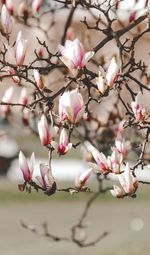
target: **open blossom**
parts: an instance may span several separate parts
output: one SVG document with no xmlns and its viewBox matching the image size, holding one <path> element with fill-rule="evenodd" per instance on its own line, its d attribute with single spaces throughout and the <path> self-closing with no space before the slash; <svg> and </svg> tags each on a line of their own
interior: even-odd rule
<svg viewBox="0 0 150 255">
<path fill-rule="evenodd" d="M 22 34 L 21 30 L 18 34 L 16 42 L 15 53 L 15 57 L 17 65 L 23 65 L 25 58 L 27 47 L 27 39 L 26 41 L 23 37 L 22 39 Z"/>
<path fill-rule="evenodd" d="M 32 3 L 32 9 L 33 13 L 37 13 L 39 10 L 43 2 L 43 0 L 33 0 Z"/>
<path fill-rule="evenodd" d="M 131 196 L 135 193 L 138 187 L 138 182 L 136 178 L 134 177 L 130 170 L 129 164 L 127 163 L 125 168 L 124 173 L 118 176 L 120 183 L 125 192 L 126 193 Z"/>
<path fill-rule="evenodd" d="M 109 168 L 108 164 L 107 159 L 103 153 L 98 151 L 95 147 L 88 142 L 85 143 L 85 144 L 88 149 L 91 153 L 96 162 L 99 169 L 102 173 L 107 173 L 109 172 Z"/>
<path fill-rule="evenodd" d="M 33 152 L 30 159 L 30 166 L 27 161 L 27 160 L 22 151 L 20 151 L 19 156 L 19 166 L 22 172 L 24 180 L 27 182 L 31 181 L 32 179 L 33 172 L 34 168 L 35 160 L 35 156 Z"/>
<path fill-rule="evenodd" d="M 5 93 L 1 100 L 2 102 L 7 103 L 9 104 L 11 101 L 13 96 L 14 90 L 14 88 L 13 87 L 9 87 L 5 92 Z M 1 109 L 2 112 L 6 114 L 9 110 L 9 105 L 1 105 L 0 109 Z"/>
<path fill-rule="evenodd" d="M 9 35 L 12 31 L 12 21 L 9 13 L 6 7 L 6 5 L 3 5 L 1 12 L 1 23 L 2 29 L 4 34 Z"/>
<path fill-rule="evenodd" d="M 115 141 L 115 145 L 119 153 L 122 153 L 120 154 L 125 155 L 126 150 L 125 145 L 125 140 L 124 140 L 122 135 L 119 131 Z"/>
<path fill-rule="evenodd" d="M 59 154 L 63 155 L 67 153 L 69 149 L 70 150 L 72 146 L 72 145 L 73 144 L 69 143 L 67 131 L 66 133 L 66 129 L 63 128 L 60 134 L 59 144 L 54 141 L 51 142 L 51 144 L 56 150 Z"/>
<path fill-rule="evenodd" d="M 139 99 L 140 93 L 138 93 L 135 99 L 136 100 L 131 102 L 131 107 L 134 114 L 135 119 L 138 121 L 142 121 L 145 117 L 145 110 L 139 102 Z"/>
<path fill-rule="evenodd" d="M 75 90 L 64 92 L 62 96 L 60 97 L 59 102 L 59 113 L 60 119 L 61 121 L 66 120 L 67 120 L 74 124 L 78 122 L 82 118 L 85 108 L 82 96 L 78 91 L 76 88 Z"/>
<path fill-rule="evenodd" d="M 19 102 L 21 104 L 24 106 L 26 106 L 28 104 L 28 100 L 27 89 L 25 88 L 24 87 L 21 91 Z"/>
<path fill-rule="evenodd" d="M 41 142 L 42 145 L 45 146 L 49 145 L 51 143 L 52 137 L 52 131 L 49 126 L 46 118 L 45 115 L 42 115 L 42 116 L 39 122 L 38 123 L 38 129 L 39 135 Z"/>
<path fill-rule="evenodd" d="M 36 84 L 39 89 L 42 89 L 44 87 L 44 83 L 42 75 L 41 75 L 37 69 L 34 69 L 34 77 Z"/>
<path fill-rule="evenodd" d="M 116 80 L 117 76 L 119 72 L 119 67 L 116 62 L 115 58 L 113 57 L 111 61 L 107 71 L 106 75 L 105 79 L 106 78 L 107 85 L 111 88 L 112 88 Z"/>
<path fill-rule="evenodd" d="M 78 175 L 75 181 L 75 184 L 76 188 L 81 189 L 83 188 L 91 175 L 93 170 L 91 168 L 89 169 L 88 169 L 85 171 L 79 176 Z"/>
<path fill-rule="evenodd" d="M 61 53 L 62 56 L 60 58 L 63 63 L 74 73 L 76 69 L 80 69 L 84 67 L 87 63 L 93 56 L 94 55 L 94 51 L 92 51 L 85 53 L 84 47 L 82 43 L 78 40 L 80 39 L 76 39 L 72 41 L 67 39 L 64 46 L 60 45 L 59 44 L 59 49 Z"/>
</svg>

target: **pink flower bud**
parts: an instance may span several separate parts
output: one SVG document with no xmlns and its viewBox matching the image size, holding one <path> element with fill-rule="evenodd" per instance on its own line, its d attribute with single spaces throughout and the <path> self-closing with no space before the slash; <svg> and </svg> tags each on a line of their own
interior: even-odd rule
<svg viewBox="0 0 150 255">
<path fill-rule="evenodd" d="M 114 174 L 118 174 L 120 173 L 120 169 L 123 158 L 122 154 L 118 152 L 116 148 L 112 148 L 113 151 L 111 157 L 109 157 L 109 166 L 112 172 L 116 173 Z"/>
<path fill-rule="evenodd" d="M 105 156 L 101 151 L 101 153 L 92 145 L 88 142 L 85 143 L 85 144 L 88 149 L 91 153 L 97 164 L 100 171 L 105 174 L 109 172 L 109 168 L 107 160 Z"/>
<path fill-rule="evenodd" d="M 10 14 L 13 15 L 14 9 L 12 0 L 6 0 L 6 6 Z"/>
<path fill-rule="evenodd" d="M 5 5 L 3 5 L 1 12 L 1 21 L 2 29 L 4 34 L 9 35 L 11 33 L 12 29 L 12 23 L 11 18 L 7 9 Z"/>
<path fill-rule="evenodd" d="M 39 89 L 43 89 L 44 85 L 42 74 L 41 76 L 38 70 L 34 69 L 34 77 L 36 84 Z"/>
<path fill-rule="evenodd" d="M 104 78 L 103 77 L 100 71 L 99 70 L 99 75 L 97 79 L 96 77 L 96 84 L 98 88 L 98 89 L 102 95 L 103 94 L 104 94 L 107 88 L 107 85 Z"/>
<path fill-rule="evenodd" d="M 107 85 L 111 88 L 112 88 L 119 72 L 119 68 L 114 57 L 113 57 L 108 68 L 106 75 L 106 79 Z"/>
<path fill-rule="evenodd" d="M 69 149 L 70 150 L 72 146 L 72 145 L 73 144 L 69 143 L 68 136 L 66 130 L 67 129 L 62 129 L 60 136 L 59 143 L 59 144 L 53 141 L 52 140 L 51 144 L 56 150 L 59 154 L 63 155 L 67 153 Z"/>
<path fill-rule="evenodd" d="M 124 173 L 118 176 L 120 183 L 127 195 L 128 194 L 130 196 L 132 196 L 136 191 L 138 187 L 138 182 L 137 180 L 133 175 L 130 170 L 129 164 L 127 163 L 125 168 Z"/>
<path fill-rule="evenodd" d="M 35 160 L 35 156 L 33 152 L 30 159 L 30 167 L 29 165 L 26 158 L 23 153 L 24 152 L 20 151 L 19 156 L 19 165 L 23 175 L 23 177 L 25 181 L 26 182 L 30 182 L 32 179 L 33 172 L 34 168 Z"/>
<path fill-rule="evenodd" d="M 76 188 L 81 189 L 84 187 L 87 181 L 91 175 L 93 170 L 91 168 L 89 169 L 84 172 L 79 176 L 76 178 L 75 183 Z"/>
<path fill-rule="evenodd" d="M 74 124 L 78 122 L 82 118 L 85 108 L 82 96 L 78 91 L 76 88 L 75 90 L 64 92 L 62 96 L 60 97 L 59 102 L 59 113 L 60 119 L 61 121 L 66 120 L 67 120 Z"/>
<path fill-rule="evenodd" d="M 38 130 L 41 143 L 44 146 L 48 146 L 51 142 L 52 137 L 52 133 L 49 128 L 48 123 L 46 119 L 45 115 L 42 115 L 41 119 L 38 123 Z"/>
<path fill-rule="evenodd" d="M 135 119 L 138 121 L 143 121 L 145 117 L 145 110 L 139 102 L 139 98 L 140 94 L 139 92 L 135 99 L 136 100 L 131 102 L 131 107 L 134 114 Z"/>
<path fill-rule="evenodd" d="M 32 9 L 33 13 L 35 13 L 39 12 L 39 10 L 43 2 L 43 0 L 33 0 L 32 5 Z"/>
<path fill-rule="evenodd" d="M 15 69 L 14 69 L 10 67 L 7 68 L 7 73 L 11 75 L 14 75 L 12 76 L 11 77 L 14 82 L 14 83 L 19 84 L 21 82 L 21 78 L 15 75 L 16 73 Z"/>
<path fill-rule="evenodd" d="M 59 44 L 59 49 L 61 53 L 62 57 L 60 57 L 61 61 L 69 68 L 72 73 L 74 73 L 76 69 L 80 69 L 86 65 L 89 60 L 93 57 L 94 53 L 94 51 L 92 51 L 85 53 L 85 51 L 83 45 L 79 40 L 80 39 L 75 39 L 74 41 L 68 40 L 67 39 L 64 46 L 60 45 Z"/>
<path fill-rule="evenodd" d="M 123 198 L 125 194 L 125 193 L 119 186 L 115 185 L 114 185 L 113 189 L 110 190 L 110 191 L 112 195 L 113 196 L 119 198 Z"/>
<path fill-rule="evenodd" d="M 22 33 L 21 30 L 18 34 L 16 42 L 15 55 L 15 57 L 17 65 L 23 65 L 25 58 L 27 47 L 27 40 L 23 39 L 22 37 Z"/>
<path fill-rule="evenodd" d="M 9 104 L 11 101 L 13 96 L 14 90 L 14 89 L 15 88 L 11 87 L 6 90 L 4 95 L 2 99 L 1 100 L 2 102 L 7 103 Z M 1 108 L 1 110 L 5 115 L 9 110 L 9 105 L 1 105 L 0 110 Z"/>
<path fill-rule="evenodd" d="M 28 103 L 28 99 L 27 92 L 26 88 L 23 88 L 21 91 L 19 103 L 23 105 L 24 106 L 26 106 Z"/>
</svg>

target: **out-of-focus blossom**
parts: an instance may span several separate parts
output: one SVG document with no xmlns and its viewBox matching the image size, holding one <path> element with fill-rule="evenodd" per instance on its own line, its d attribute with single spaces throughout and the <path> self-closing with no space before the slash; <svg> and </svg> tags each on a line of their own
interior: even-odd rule
<svg viewBox="0 0 150 255">
<path fill-rule="evenodd" d="M 129 194 L 127 195 L 132 196 L 136 191 L 138 187 L 138 182 L 137 180 L 133 175 L 130 170 L 129 164 L 127 163 L 125 168 L 124 173 L 118 176 L 120 183 L 126 194 Z"/>
<path fill-rule="evenodd" d="M 29 10 L 28 6 L 25 2 L 21 2 L 19 6 L 19 10 L 18 11 L 19 15 L 24 17 L 25 18 L 26 17 L 27 18 L 29 14 Z"/>
<path fill-rule="evenodd" d="M 41 143 L 43 146 L 47 146 L 51 143 L 52 137 L 52 131 L 49 126 L 46 118 L 45 115 L 42 115 L 42 116 L 39 122 L 38 123 L 38 130 Z"/>
<path fill-rule="evenodd" d="M 124 140 L 122 135 L 119 131 L 117 137 L 115 141 L 115 145 L 119 153 L 122 153 L 120 154 L 124 155 L 126 150 L 125 145 L 125 140 Z"/>
<path fill-rule="evenodd" d="M 141 105 L 139 101 L 140 94 L 139 92 L 135 98 L 135 99 L 136 100 L 131 102 L 131 107 L 134 114 L 135 119 L 138 121 L 143 121 L 145 117 L 146 112 L 145 111 L 145 110 L 142 105 Z"/>
<path fill-rule="evenodd" d="M 67 153 L 69 149 L 70 150 L 72 146 L 72 145 L 73 144 L 69 143 L 67 131 L 66 133 L 66 129 L 63 128 L 60 134 L 59 144 L 54 141 L 51 142 L 51 144 L 59 154 L 63 155 Z"/>
<path fill-rule="evenodd" d="M 5 3 L 8 10 L 11 15 L 12 15 L 14 11 L 13 2 L 12 0 L 6 0 L 6 3 Z"/>
<path fill-rule="evenodd" d="M 117 78 L 117 76 L 119 72 L 119 67 L 117 63 L 116 62 L 115 58 L 113 57 L 111 61 L 107 71 L 106 75 L 105 79 L 106 78 L 107 85 L 111 88 L 112 88 Z"/>
<path fill-rule="evenodd" d="M 19 166 L 22 172 L 24 180 L 26 181 L 24 182 L 30 182 L 32 179 L 33 172 L 35 163 L 35 156 L 33 152 L 30 159 L 30 166 L 27 161 L 27 160 L 22 151 L 20 151 L 19 156 Z"/>
<path fill-rule="evenodd" d="M 108 157 L 108 161 L 109 169 L 111 169 L 112 172 L 116 174 L 119 174 L 120 173 L 120 169 L 123 158 L 122 154 L 118 152 L 116 148 L 112 148 L 113 151 L 111 156 Z"/>
<path fill-rule="evenodd" d="M 115 185 L 112 187 L 114 188 L 109 191 L 111 192 L 112 196 L 119 198 L 123 198 L 125 194 L 125 193 L 119 186 Z"/>
<path fill-rule="evenodd" d="M 9 87 L 5 92 L 3 97 L 2 97 L 1 101 L 8 104 L 11 103 L 12 97 L 13 97 L 14 89 L 13 87 Z M 1 111 L 5 114 L 9 111 L 9 105 L 1 105 L 0 107 Z"/>
<path fill-rule="evenodd" d="M 23 105 L 24 106 L 26 106 L 28 104 L 28 100 L 27 89 L 25 88 L 24 87 L 21 91 L 19 103 Z"/>
<path fill-rule="evenodd" d="M 34 77 L 36 84 L 39 89 L 43 89 L 44 85 L 43 78 L 42 76 L 37 69 L 34 69 Z"/>
<path fill-rule="evenodd" d="M 109 168 L 108 164 L 107 159 L 103 153 L 98 151 L 95 147 L 88 142 L 85 142 L 85 144 L 87 148 L 91 153 L 96 162 L 98 167 L 101 172 L 105 174 L 109 172 Z"/>
<path fill-rule="evenodd" d="M 66 36 L 66 40 L 72 40 L 74 37 L 74 31 L 72 27 L 70 27 L 67 29 Z"/>
<path fill-rule="evenodd" d="M 4 34 L 9 35 L 12 31 L 12 21 L 9 13 L 6 7 L 6 5 L 3 5 L 1 12 L 1 23 L 2 29 Z"/>
<path fill-rule="evenodd" d="M 14 83 L 19 84 L 21 80 L 22 79 L 14 74 L 16 74 L 16 70 L 10 67 L 7 68 L 7 73 L 11 75 L 14 75 L 12 76 L 11 77 L 14 82 Z"/>
<path fill-rule="evenodd" d="M 93 56 L 94 55 L 94 51 L 90 51 L 86 53 L 85 52 L 83 44 L 78 40 L 80 39 L 76 39 L 72 41 L 67 39 L 64 46 L 60 45 L 59 44 L 59 49 L 61 53 L 62 56 L 60 58 L 63 63 L 68 67 L 73 74 L 75 74 L 76 70 L 76 69 L 80 69 L 84 67 L 87 63 Z"/>
<path fill-rule="evenodd" d="M 98 88 L 98 89 L 102 95 L 103 94 L 104 94 L 107 88 L 107 85 L 103 76 L 102 75 L 101 71 L 99 71 L 99 74 L 97 78 L 96 79 L 96 84 Z"/>
<path fill-rule="evenodd" d="M 92 169 L 91 167 L 90 169 L 88 169 L 85 171 L 79 176 L 77 176 L 77 178 L 75 180 L 75 187 L 79 189 L 82 189 L 85 185 L 91 175 L 93 170 Z"/>
<path fill-rule="evenodd" d="M 59 112 L 60 120 L 63 121 L 63 120 L 67 120 L 74 124 L 75 123 L 80 122 L 78 121 L 82 118 L 85 108 L 82 96 L 78 91 L 76 88 L 75 90 L 64 92 L 62 96 L 60 97 L 59 102 Z"/>
<path fill-rule="evenodd" d="M 43 0 L 33 0 L 32 3 L 32 9 L 33 13 L 38 13 L 40 8 L 41 8 L 41 6 L 43 2 Z"/>
<path fill-rule="evenodd" d="M 15 55 L 15 57 L 17 65 L 23 65 L 25 58 L 27 47 L 27 39 L 26 41 L 23 37 L 22 39 L 22 34 L 21 30 L 18 34 L 16 42 Z"/>
<path fill-rule="evenodd" d="M 126 120 L 124 120 L 120 121 L 120 122 L 115 124 L 111 126 L 112 131 L 113 131 L 114 136 L 115 138 L 118 134 L 118 131 L 121 135 L 123 132 L 124 128 L 123 128 L 125 121 Z"/>
</svg>

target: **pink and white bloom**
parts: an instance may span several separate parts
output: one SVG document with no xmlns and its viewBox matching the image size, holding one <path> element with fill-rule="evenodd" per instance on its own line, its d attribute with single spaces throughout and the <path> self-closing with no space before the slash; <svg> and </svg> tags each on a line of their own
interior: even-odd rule
<svg viewBox="0 0 150 255">
<path fill-rule="evenodd" d="M 57 142 L 53 141 L 52 140 L 51 144 L 59 154 L 63 155 L 67 153 L 72 147 L 72 143 L 69 143 L 68 135 L 65 128 L 63 128 L 60 134 L 59 145 Z"/>
<path fill-rule="evenodd" d="M 107 159 L 103 153 L 98 151 L 95 147 L 88 142 L 85 143 L 85 144 L 87 148 L 91 153 L 97 164 L 99 170 L 104 174 L 108 173 L 110 170 L 109 171 L 109 166 L 107 160 Z"/>
<path fill-rule="evenodd" d="M 33 0 L 32 3 L 32 9 L 33 13 L 38 13 L 41 6 L 43 2 L 43 0 Z"/>
<path fill-rule="evenodd" d="M 87 63 L 93 56 L 94 55 L 94 51 L 90 51 L 86 53 L 83 45 L 79 40 L 80 39 L 76 39 L 72 41 L 67 39 L 64 46 L 60 45 L 59 44 L 59 49 L 61 53 L 62 56 L 60 58 L 63 63 L 68 67 L 70 71 L 74 74 L 77 69 L 80 69 L 84 67 Z"/>
<path fill-rule="evenodd" d="M 122 161 L 123 161 L 123 157 L 121 153 L 118 152 L 116 148 L 112 148 L 113 151 L 111 156 L 108 157 L 108 163 L 109 167 L 113 173 L 118 174 L 120 173 L 120 169 Z"/>
<path fill-rule="evenodd" d="M 119 131 L 118 134 L 115 140 L 115 145 L 119 153 L 122 153 L 120 154 L 125 155 L 126 150 L 125 145 L 125 140 L 124 140 L 122 135 Z"/>
<path fill-rule="evenodd" d="M 20 151 L 19 156 L 19 166 L 22 172 L 24 180 L 26 181 L 24 182 L 30 182 L 32 179 L 33 173 L 35 162 L 35 156 L 33 152 L 30 159 L 30 166 L 27 161 L 27 160 L 22 151 Z"/>
<path fill-rule="evenodd" d="M 1 12 L 1 24 L 3 32 L 5 35 L 9 35 L 12 31 L 12 21 L 9 13 L 6 7 L 6 5 L 3 5 Z"/>
<path fill-rule="evenodd" d="M 44 163 L 40 163 L 40 172 L 41 176 L 36 177 L 36 178 L 39 182 L 41 186 L 44 190 L 47 190 L 51 188 L 54 183 L 54 179 L 51 172 L 50 168 L 45 164 Z"/>
<path fill-rule="evenodd" d="M 116 62 L 115 58 L 113 57 L 111 61 L 107 71 L 106 75 L 105 79 L 106 78 L 107 85 L 111 88 L 112 88 L 117 78 L 117 76 L 119 72 L 119 67 L 117 63 Z"/>
<path fill-rule="evenodd" d="M 92 169 L 91 167 L 90 169 L 88 169 L 85 171 L 79 176 L 77 176 L 77 178 L 75 180 L 75 187 L 79 189 L 82 189 L 85 185 L 91 175 L 93 170 Z"/>
<path fill-rule="evenodd" d="M 19 103 L 23 105 L 24 106 L 26 106 L 28 103 L 28 98 L 27 89 L 25 88 L 24 87 L 21 91 Z"/>
<path fill-rule="evenodd" d="M 133 175 L 130 170 L 129 164 L 127 163 L 125 168 L 124 173 L 118 176 L 120 183 L 126 194 L 129 194 L 127 195 L 132 196 L 136 191 L 138 187 L 138 182 L 137 180 Z"/>
<path fill-rule="evenodd" d="M 52 128 L 50 129 L 46 118 L 44 114 L 43 114 L 39 122 L 38 123 L 38 130 L 41 143 L 43 146 L 47 146 L 51 143 L 52 137 Z"/>
<path fill-rule="evenodd" d="M 109 191 L 111 192 L 112 196 L 119 198 L 123 198 L 125 194 L 125 193 L 119 186 L 115 185 L 112 187 L 114 188 Z"/>
<path fill-rule="evenodd" d="M 13 14 L 14 10 L 13 4 L 12 0 L 6 0 L 6 3 L 5 3 L 8 10 L 11 15 Z"/>
<path fill-rule="evenodd" d="M 21 78 L 17 76 L 16 75 L 16 70 L 10 67 L 7 68 L 7 73 L 11 75 L 14 75 L 12 76 L 11 77 L 14 82 L 14 83 L 19 84 L 21 80 Z"/>
<path fill-rule="evenodd" d="M 102 75 L 101 71 L 99 71 L 99 74 L 97 78 L 96 79 L 96 84 L 98 88 L 98 89 L 102 95 L 103 94 L 104 94 L 107 88 L 107 85 L 105 80 L 103 76 Z"/>
<path fill-rule="evenodd" d="M 36 84 L 39 89 L 43 89 L 44 85 L 43 78 L 42 76 L 37 69 L 34 69 L 33 73 L 34 71 L 34 77 Z"/>
<path fill-rule="evenodd" d="M 136 100 L 131 102 L 131 107 L 134 114 L 135 119 L 138 121 L 143 121 L 145 117 L 146 112 L 145 111 L 145 110 L 141 104 L 140 103 L 139 96 L 140 98 L 140 91 L 135 98 L 135 99 Z"/>
<path fill-rule="evenodd" d="M 23 65 L 25 58 L 27 47 L 27 39 L 26 41 L 23 37 L 22 39 L 22 34 L 21 30 L 18 34 L 16 42 L 15 55 L 15 57 L 17 65 Z"/>
<path fill-rule="evenodd" d="M 60 97 L 59 102 L 59 116 L 61 121 L 67 120 L 73 124 L 78 123 L 81 118 L 82 118 L 85 108 L 83 99 L 82 95 L 78 92 L 78 89 L 75 89 L 75 90 L 64 92 L 62 96 Z"/>
<path fill-rule="evenodd" d="M 12 97 L 13 99 L 14 88 L 13 87 L 9 87 L 5 92 L 3 97 L 2 97 L 1 101 L 8 104 L 11 103 Z M 1 105 L 0 110 L 1 108 L 1 110 L 5 115 L 9 110 L 9 105 Z"/>
</svg>

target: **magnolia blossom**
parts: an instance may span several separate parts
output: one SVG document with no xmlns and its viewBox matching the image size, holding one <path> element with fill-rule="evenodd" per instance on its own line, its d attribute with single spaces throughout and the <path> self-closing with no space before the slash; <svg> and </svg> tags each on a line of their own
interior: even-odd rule
<svg viewBox="0 0 150 255">
<path fill-rule="evenodd" d="M 66 131 L 67 130 L 63 128 L 60 135 L 59 144 L 54 141 L 51 142 L 51 144 L 55 149 L 58 153 L 63 155 L 67 153 L 69 149 L 70 150 L 72 146 L 72 143 L 69 143 L 68 136 Z"/>
<path fill-rule="evenodd" d="M 21 30 L 18 34 L 16 42 L 15 55 L 15 57 L 17 65 L 23 65 L 25 58 L 27 47 L 27 40 L 23 39 L 22 37 L 22 33 Z"/>
<path fill-rule="evenodd" d="M 4 34 L 9 35 L 12 31 L 12 23 L 11 18 L 7 9 L 5 5 L 3 5 L 1 12 L 1 21 L 2 29 L 4 33 Z"/>
<path fill-rule="evenodd" d="M 54 183 L 54 179 L 52 175 L 51 171 L 47 165 L 43 163 L 40 163 L 40 172 L 41 176 L 37 176 L 36 178 L 39 182 L 41 186 L 44 190 L 47 190 L 52 187 L 53 183 Z"/>
<path fill-rule="evenodd" d="M 98 90 L 102 93 L 100 94 L 104 94 L 107 88 L 107 85 L 103 76 L 102 75 L 101 71 L 99 71 L 99 74 L 97 78 L 96 79 L 96 84 L 98 88 Z"/>
<path fill-rule="evenodd" d="M 116 62 L 115 58 L 113 57 L 111 61 L 107 71 L 106 75 L 105 79 L 106 78 L 107 85 L 111 88 L 112 88 L 119 72 L 119 67 Z"/>
<path fill-rule="evenodd" d="M 85 53 L 84 47 L 82 43 L 78 40 L 80 39 L 76 39 L 72 41 L 67 39 L 64 46 L 60 45 L 59 44 L 59 49 L 61 53 L 62 56 L 60 58 L 63 63 L 69 68 L 72 73 L 76 73 L 75 72 L 76 69 L 80 69 L 86 65 L 89 60 L 93 57 L 94 53 L 94 51 L 92 51 Z"/>
<path fill-rule="evenodd" d="M 123 174 L 119 175 L 118 177 L 121 185 L 126 194 L 129 194 L 127 195 L 132 196 L 136 191 L 138 187 L 138 182 L 137 180 L 133 175 L 130 170 L 129 164 L 127 163 Z"/>
<path fill-rule="evenodd" d="M 42 116 L 39 122 L 38 123 L 38 129 L 39 135 L 41 142 L 42 145 L 45 146 L 49 145 L 51 143 L 52 137 L 52 129 L 51 131 L 48 125 L 47 119 L 46 119 L 45 115 L 42 115 Z"/>
<path fill-rule="evenodd" d="M 13 1 L 11 0 L 6 0 L 6 3 L 5 3 L 8 10 L 10 14 L 13 14 L 14 9 L 13 5 Z"/>
<path fill-rule="evenodd" d="M 93 170 L 92 169 L 91 167 L 90 169 L 88 169 L 79 176 L 76 178 L 75 183 L 76 188 L 81 189 L 84 187 L 87 181 L 91 175 Z"/>
<path fill-rule="evenodd" d="M 27 161 L 27 160 L 22 151 L 20 151 L 19 156 L 19 165 L 23 175 L 23 177 L 25 181 L 26 182 L 30 182 L 32 179 L 33 172 L 34 168 L 35 160 L 35 156 L 33 152 L 30 159 L 30 166 Z"/>
<path fill-rule="evenodd" d="M 118 152 L 116 148 L 112 148 L 113 151 L 111 156 L 108 157 L 108 163 L 109 167 L 113 173 L 114 172 L 115 174 L 119 174 L 120 172 L 120 168 L 123 158 L 122 154 Z"/>
<path fill-rule="evenodd" d="M 82 96 L 78 91 L 76 88 L 75 90 L 64 92 L 62 96 L 60 97 L 59 102 L 59 112 L 60 120 L 63 121 L 63 120 L 67 120 L 74 124 L 78 122 L 80 122 L 79 121 L 83 115 L 85 108 Z"/>
<path fill-rule="evenodd" d="M 122 153 L 120 154 L 124 155 L 126 151 L 125 144 L 125 140 L 124 140 L 122 135 L 119 131 L 115 141 L 115 145 L 119 153 Z"/>
<path fill-rule="evenodd" d="M 37 13 L 39 10 L 43 2 L 43 0 L 33 0 L 32 5 L 32 9 L 33 13 Z"/>
<path fill-rule="evenodd" d="M 29 8 L 27 4 L 28 3 L 22 2 L 21 2 L 19 6 L 19 8 L 18 12 L 20 16 L 24 16 L 25 17 L 23 18 L 28 17 L 29 13 Z"/>
<path fill-rule="evenodd" d="M 101 151 L 101 153 L 92 145 L 88 142 L 85 143 L 85 144 L 88 149 L 91 153 L 96 162 L 98 167 L 101 172 L 105 174 L 109 172 L 109 166 L 107 160 L 107 159 L 103 153 Z M 93 166 L 94 168 L 94 165 Z"/>
<path fill-rule="evenodd" d="M 27 89 L 25 88 L 24 87 L 21 91 L 19 103 L 23 105 L 24 106 L 26 106 L 28 104 L 28 100 Z"/>
<path fill-rule="evenodd" d="M 11 77 L 14 82 L 14 83 L 19 84 L 21 80 L 21 78 L 17 76 L 16 75 L 16 70 L 10 67 L 8 67 L 6 71 L 7 71 L 8 75 L 9 74 L 14 76 L 11 76 Z"/>
<path fill-rule="evenodd" d="M 145 117 L 145 110 L 139 102 L 139 98 L 140 94 L 139 92 L 135 99 L 136 100 L 131 102 L 131 107 L 134 114 L 135 119 L 138 121 L 143 121 Z"/>
<path fill-rule="evenodd" d="M 42 74 L 41 76 L 39 72 L 37 69 L 34 69 L 34 77 L 36 84 L 40 90 L 41 89 L 45 86 L 44 85 Z"/>
<path fill-rule="evenodd" d="M 115 185 L 114 184 L 113 189 L 110 190 L 111 194 L 115 197 L 119 198 L 123 198 L 125 194 L 125 193 L 119 186 Z"/>
<path fill-rule="evenodd" d="M 4 96 L 2 97 L 1 101 L 8 104 L 11 102 L 13 96 L 14 90 L 14 88 L 13 87 L 9 87 L 5 92 Z M 1 105 L 1 106 L 0 108 L 2 112 L 6 114 L 9 110 L 9 105 Z"/>
</svg>

